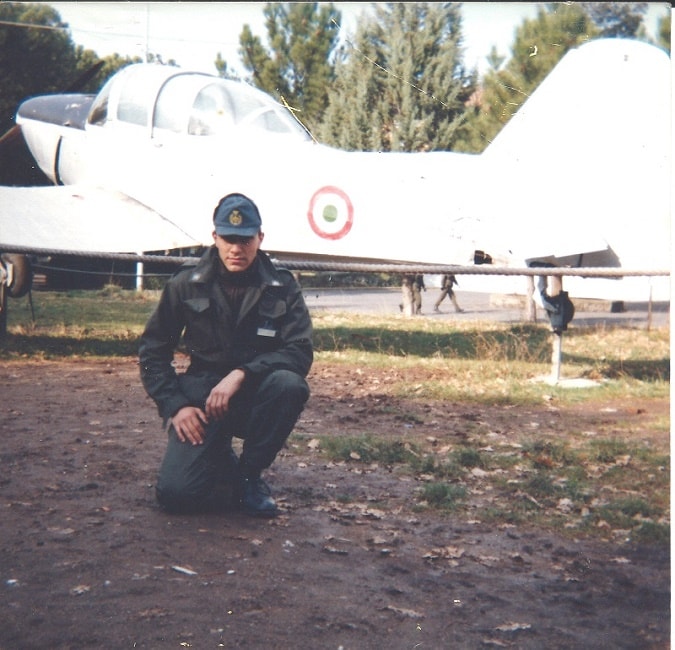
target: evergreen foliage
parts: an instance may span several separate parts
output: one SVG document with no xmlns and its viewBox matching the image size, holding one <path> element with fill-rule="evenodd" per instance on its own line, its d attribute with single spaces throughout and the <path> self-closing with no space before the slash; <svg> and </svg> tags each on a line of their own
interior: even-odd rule
<svg viewBox="0 0 675 650">
<path fill-rule="evenodd" d="M 18 100 L 39 93 L 59 92 L 72 78 L 76 63 L 75 47 L 59 14 L 47 4 L 0 2 L 0 11 L 0 65 L 0 134 L 13 126 Z M 40 28 L 25 28 L 26 24 L 43 26 Z"/>
<path fill-rule="evenodd" d="M 378 111 L 382 93 L 381 80 L 373 71 L 377 65 L 376 61 L 377 55 L 373 41 L 369 37 L 367 24 L 360 23 L 353 41 L 351 58 L 341 58 L 336 62 L 335 79 L 330 91 L 327 106 L 317 132 L 317 137 L 324 143 L 346 150 L 382 150 L 384 128 L 382 117 Z M 358 64 L 354 64 L 354 59 L 357 55 L 361 60 Z M 362 61 L 366 62 L 365 69 Z"/>
<path fill-rule="evenodd" d="M 256 86 L 274 96 L 293 110 L 298 118 L 310 131 L 318 124 L 326 104 L 328 88 L 333 80 L 333 67 L 331 60 L 338 41 L 341 14 L 329 3 L 278 3 L 268 3 L 263 10 L 266 20 L 267 36 L 271 52 L 266 51 L 259 36 L 254 36 L 249 26 L 245 25 L 240 37 L 240 53 L 244 67 L 252 74 L 252 81 Z M 222 74 L 227 72 L 227 63 L 220 58 L 216 62 Z"/>
<path fill-rule="evenodd" d="M 600 31 L 600 36 L 604 38 L 635 38 L 643 22 L 643 16 L 647 9 L 647 2 L 632 3 L 628 2 L 589 2 L 583 4 L 583 8 Z"/>
<path fill-rule="evenodd" d="M 568 50 L 598 36 L 598 30 L 584 10 L 581 3 L 556 3 L 540 8 L 535 19 L 525 20 L 516 31 L 511 57 L 502 69 L 491 69 L 484 77 L 481 91 L 469 107 L 466 121 L 461 130 L 461 139 L 457 151 L 480 152 L 485 148 L 559 61 Z"/>
<path fill-rule="evenodd" d="M 659 20 L 657 32 L 657 37 L 656 44 L 663 48 L 670 54 L 671 46 L 671 20 L 669 15 Z"/>
<path fill-rule="evenodd" d="M 464 104 L 475 86 L 475 75 L 467 72 L 462 64 L 461 33 L 461 6 L 456 3 L 407 3 L 376 4 L 374 17 L 359 24 L 353 43 L 349 44 L 343 60 L 336 64 L 336 79 L 329 95 L 329 103 L 318 133 L 324 143 L 350 150 L 421 151 L 451 148 L 464 113 Z"/>
</svg>

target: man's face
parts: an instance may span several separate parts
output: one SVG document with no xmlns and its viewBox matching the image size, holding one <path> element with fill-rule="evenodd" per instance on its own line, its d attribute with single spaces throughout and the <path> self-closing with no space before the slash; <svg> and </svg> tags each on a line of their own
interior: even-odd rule
<svg viewBox="0 0 675 650">
<path fill-rule="evenodd" d="M 225 236 L 217 235 L 214 230 L 213 234 L 214 240 L 220 258 L 228 271 L 233 272 L 242 272 L 249 268 L 255 259 L 261 244 L 264 236 L 262 232 L 250 237 L 234 236 Z"/>
</svg>

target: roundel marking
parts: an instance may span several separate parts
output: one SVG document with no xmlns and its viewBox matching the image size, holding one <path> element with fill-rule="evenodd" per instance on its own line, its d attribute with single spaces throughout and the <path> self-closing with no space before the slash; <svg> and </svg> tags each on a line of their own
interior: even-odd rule
<svg viewBox="0 0 675 650">
<path fill-rule="evenodd" d="M 337 240 L 348 234 L 353 224 L 353 205 L 345 192 L 335 186 L 324 186 L 315 192 L 309 203 L 308 218 L 312 230 L 319 236 L 326 239 Z"/>
</svg>

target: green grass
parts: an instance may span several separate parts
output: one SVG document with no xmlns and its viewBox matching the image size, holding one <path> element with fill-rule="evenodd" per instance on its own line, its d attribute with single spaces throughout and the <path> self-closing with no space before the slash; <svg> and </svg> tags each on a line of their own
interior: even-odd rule
<svg viewBox="0 0 675 650">
<path fill-rule="evenodd" d="M 455 511 L 461 506 L 465 499 L 466 495 L 466 488 L 460 485 L 441 483 L 431 483 L 424 486 L 420 492 L 419 497 L 420 501 L 436 509 Z"/>
<path fill-rule="evenodd" d="M 539 402 L 545 394 L 564 401 L 585 400 L 590 395 L 616 398 L 623 395 L 663 397 L 669 394 L 670 366 L 669 332 L 667 328 L 651 330 L 608 327 L 571 329 L 564 335 L 562 368 L 563 376 L 588 377 L 602 382 L 595 391 L 566 391 L 531 380 L 551 374 L 551 334 L 547 325 L 487 323 L 465 321 L 450 323 L 431 319 L 347 314 L 322 313 L 313 315 L 316 358 L 318 362 L 357 364 L 392 369 L 386 390 L 392 394 L 407 395 L 411 389 L 409 374 L 423 362 L 429 376 L 423 385 L 413 386 L 419 399 L 461 399 L 508 404 Z M 0 358 L 38 358 L 135 356 L 143 328 L 159 297 L 158 291 L 138 292 L 109 286 L 100 291 L 33 292 L 35 319 L 33 323 L 28 296 L 17 300 L 10 299 L 7 339 L 0 349 Z"/>
<path fill-rule="evenodd" d="M 636 397 L 664 397 L 669 395 L 670 367 L 670 345 L 668 328 L 653 330 L 599 327 L 570 330 L 563 338 L 562 376 L 587 378 L 598 381 L 598 387 L 591 391 L 573 391 L 532 381 L 550 375 L 552 345 L 550 329 L 547 325 L 520 325 L 463 321 L 450 324 L 437 320 L 331 314 L 322 313 L 314 317 L 317 359 L 339 364 L 367 364 L 373 367 L 390 369 L 387 385 L 387 392 L 401 396 L 409 395 L 411 388 L 409 375 L 422 361 L 430 377 L 420 386 L 413 386 L 419 398 L 454 400 L 458 399 L 507 404 L 538 403 L 546 396 L 565 402 L 581 401 L 598 397 L 615 398 L 630 394 Z"/>
<path fill-rule="evenodd" d="M 364 463 L 377 462 L 386 465 L 390 465 L 398 463 L 410 463 L 418 455 L 415 446 L 408 442 L 400 440 L 393 441 L 380 439 L 371 435 L 353 437 L 349 436 L 329 437 L 324 438 L 322 446 L 328 456 L 334 460 L 343 461 L 357 460 Z"/>
<path fill-rule="evenodd" d="M 40 358 L 136 356 L 138 348 L 138 341 L 147 320 L 155 307 L 159 293 L 126 291 L 110 286 L 98 291 L 33 292 L 33 303 L 34 321 L 28 296 L 15 300 L 10 299 L 8 311 L 8 337 L 0 349 L 0 358 L 35 357 Z"/>
<path fill-rule="evenodd" d="M 530 433 L 508 442 L 510 447 L 517 446 L 520 451 L 506 455 L 500 448 L 480 449 L 481 441 L 466 442 L 440 455 L 430 442 L 421 439 L 415 444 L 401 438 L 383 438 L 371 434 L 362 436 L 318 436 L 320 454 L 325 458 L 359 467 L 381 465 L 400 475 L 408 474 L 419 482 L 414 507 L 419 510 L 453 511 L 489 523 L 529 524 L 556 530 L 561 534 L 578 535 L 663 544 L 669 544 L 669 458 L 663 451 L 638 442 L 627 446 L 612 439 L 592 440 L 571 437 L 571 442 L 543 443 Z M 478 480 L 480 485 L 476 498 L 471 499 Z"/>
</svg>

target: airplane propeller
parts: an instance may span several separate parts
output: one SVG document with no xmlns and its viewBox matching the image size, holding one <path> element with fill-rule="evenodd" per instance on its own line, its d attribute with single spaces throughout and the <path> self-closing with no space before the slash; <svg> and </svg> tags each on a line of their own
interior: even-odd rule
<svg viewBox="0 0 675 650">
<path fill-rule="evenodd" d="M 0 153 L 4 147 L 10 146 L 17 142 L 19 137 L 21 134 L 21 129 L 20 125 L 14 125 L 1 136 L 0 137 Z"/>
</svg>

